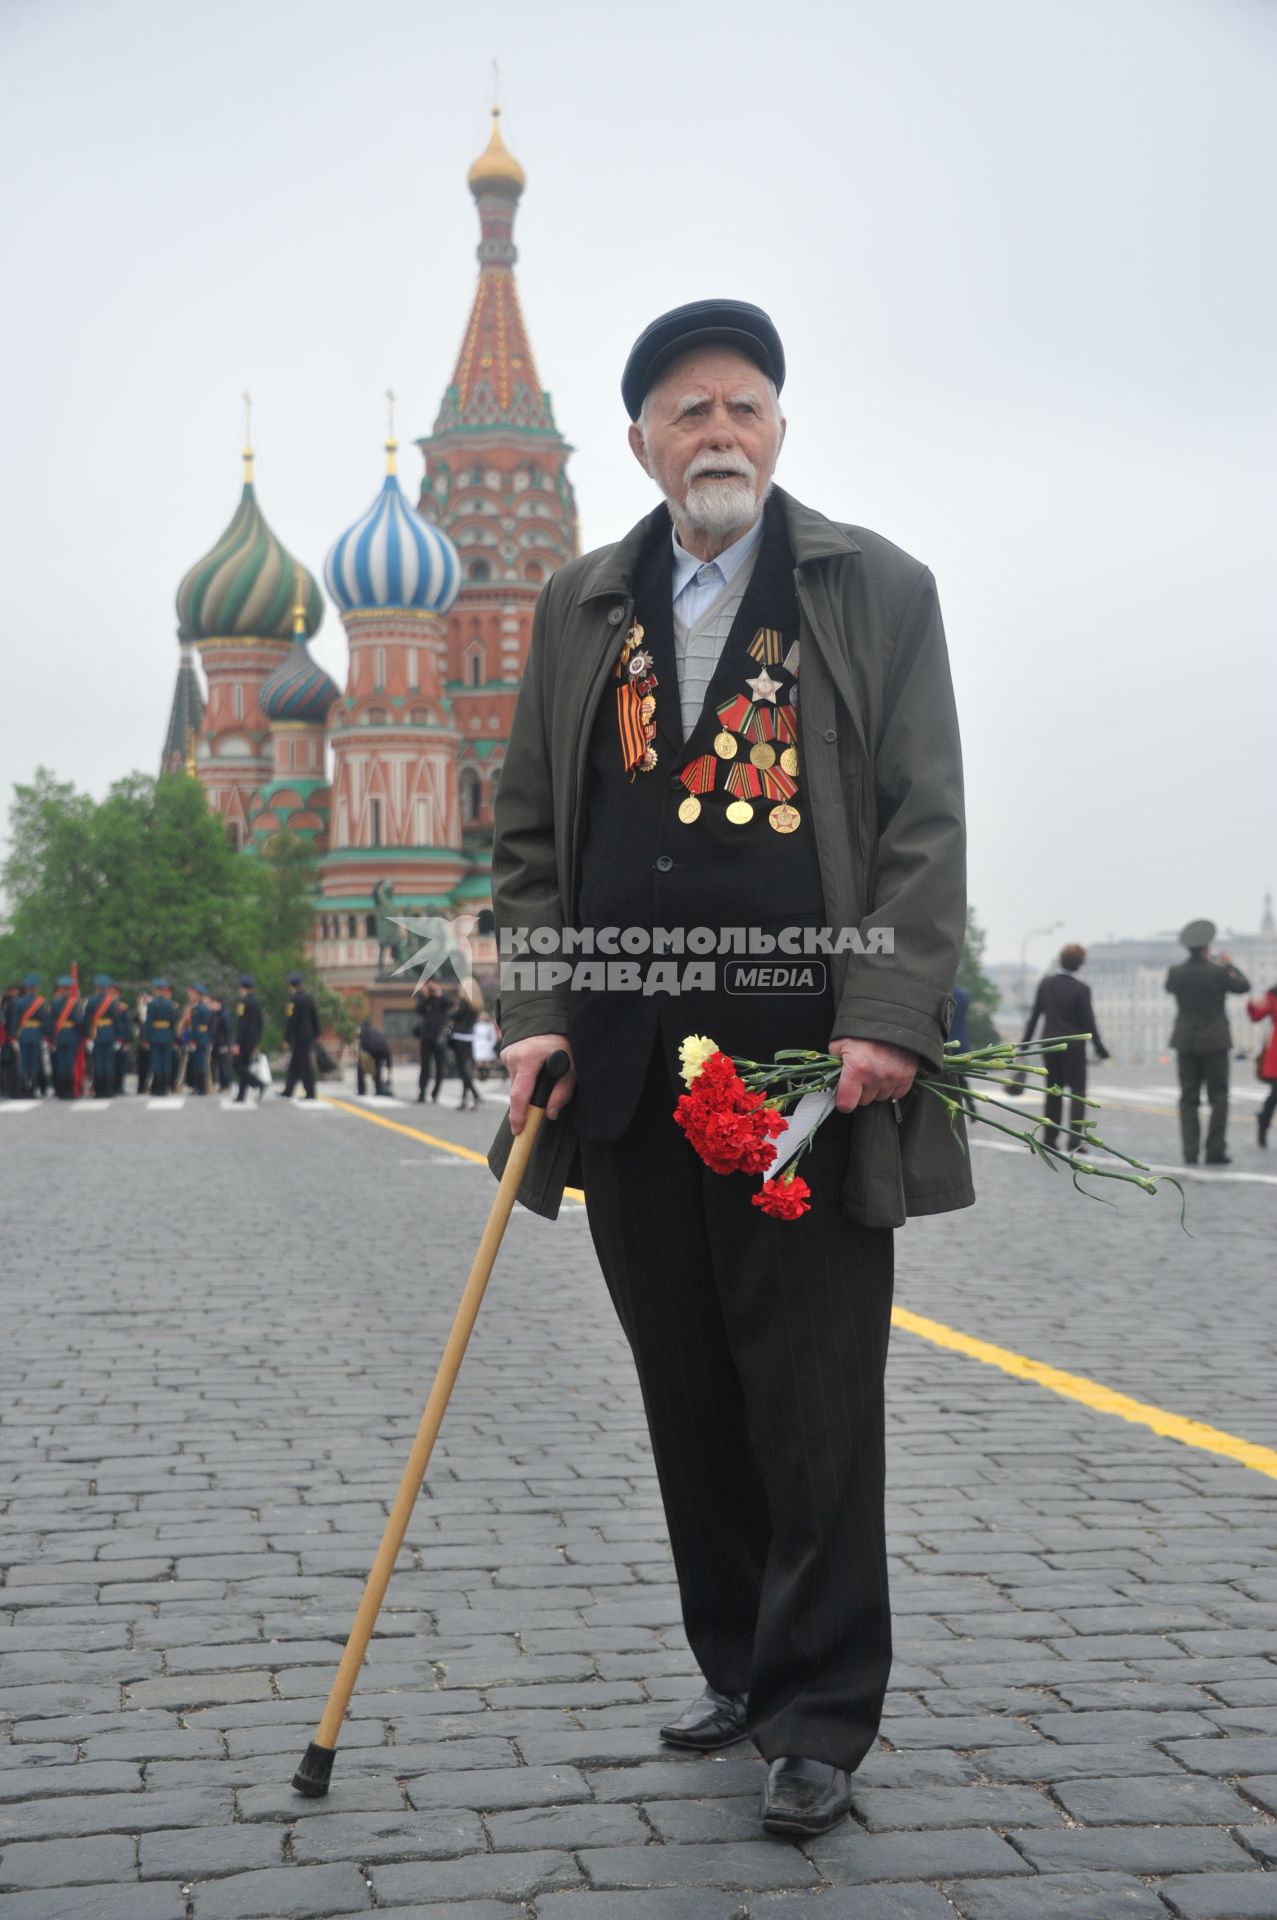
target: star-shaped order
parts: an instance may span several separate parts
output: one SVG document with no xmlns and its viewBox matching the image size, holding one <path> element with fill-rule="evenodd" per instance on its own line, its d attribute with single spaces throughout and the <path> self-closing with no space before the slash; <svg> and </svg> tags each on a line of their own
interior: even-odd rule
<svg viewBox="0 0 1277 1920">
<path fill-rule="evenodd" d="M 771 678 L 764 665 L 757 676 L 746 678 L 746 684 L 753 690 L 752 698 L 755 703 L 766 701 L 775 703 L 777 693 L 782 683 Z"/>
</svg>

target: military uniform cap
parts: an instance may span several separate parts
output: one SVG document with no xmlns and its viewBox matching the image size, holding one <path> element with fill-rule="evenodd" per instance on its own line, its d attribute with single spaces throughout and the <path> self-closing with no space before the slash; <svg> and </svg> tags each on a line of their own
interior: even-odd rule
<svg viewBox="0 0 1277 1920">
<path fill-rule="evenodd" d="M 287 984 L 293 987 L 297 987 L 301 985 L 303 980 L 303 975 L 299 972 L 291 972 L 287 977 Z"/>
<path fill-rule="evenodd" d="M 93 983 L 95 987 L 100 988 L 106 987 L 112 984 L 111 978 L 108 974 L 99 972 L 94 975 Z"/>
<path fill-rule="evenodd" d="M 34 973 L 29 973 L 23 977 L 22 986 L 27 989 L 39 987 L 39 976 Z"/>
<path fill-rule="evenodd" d="M 241 988 L 248 990 L 252 990 L 255 984 L 254 978 L 251 974 L 245 973 L 241 973 L 238 977 L 238 983 Z"/>
<path fill-rule="evenodd" d="M 1209 947 L 1217 932 L 1216 924 L 1207 919 L 1201 918 L 1189 922 L 1182 929 L 1179 936 L 1180 942 L 1190 950 Z"/>
<path fill-rule="evenodd" d="M 769 316 L 761 308 L 744 302 L 720 299 L 691 302 L 661 315 L 640 333 L 630 352 L 621 380 L 622 396 L 631 420 L 637 419 L 646 395 L 660 374 L 674 359 L 700 345 L 718 344 L 732 347 L 749 357 L 770 377 L 779 393 L 785 378 L 785 358 L 779 335 Z"/>
<path fill-rule="evenodd" d="M 74 984 L 72 977 L 68 973 L 58 977 L 56 984 L 58 988 L 63 988 L 70 987 Z"/>
<path fill-rule="evenodd" d="M 156 978 L 152 983 L 154 991 L 167 991 L 169 984 L 166 978 Z"/>
</svg>

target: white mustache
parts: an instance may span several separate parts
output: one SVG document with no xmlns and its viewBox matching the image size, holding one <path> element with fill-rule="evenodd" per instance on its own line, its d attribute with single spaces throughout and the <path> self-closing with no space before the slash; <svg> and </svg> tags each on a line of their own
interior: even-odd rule
<svg viewBox="0 0 1277 1920">
<path fill-rule="evenodd" d="M 689 487 L 698 477 L 710 472 L 720 476 L 726 474 L 754 483 L 756 479 L 755 467 L 742 455 L 714 455 L 707 452 L 696 456 L 685 471 L 684 484 Z"/>
</svg>

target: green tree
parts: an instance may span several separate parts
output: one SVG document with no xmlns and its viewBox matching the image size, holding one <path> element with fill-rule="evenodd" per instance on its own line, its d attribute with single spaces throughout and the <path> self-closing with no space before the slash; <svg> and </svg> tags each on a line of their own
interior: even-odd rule
<svg viewBox="0 0 1277 1920">
<path fill-rule="evenodd" d="M 278 835 L 261 857 L 249 858 L 231 848 L 222 821 L 208 810 L 200 783 L 182 773 L 154 778 L 136 773 L 115 783 L 100 803 L 41 768 L 30 785 L 16 787 L 10 822 L 11 847 L 0 874 L 9 905 L 9 928 L 0 938 L 0 972 L 7 980 L 29 970 L 49 981 L 78 961 L 82 982 L 102 970 L 130 989 L 164 974 L 179 989 L 198 979 L 225 1001 L 233 1001 L 240 969 L 255 974 L 274 1040 L 282 1017 L 288 971 L 302 967 L 316 887 L 314 856 L 295 836 Z"/>
<path fill-rule="evenodd" d="M 968 1033 L 971 1046 L 976 1047 L 992 1044 L 1000 1038 L 993 1016 L 1000 999 L 998 987 L 983 970 L 986 936 L 976 917 L 974 909 L 968 908 L 965 941 L 958 974 L 958 983 L 970 996 L 967 1018 Z"/>
</svg>

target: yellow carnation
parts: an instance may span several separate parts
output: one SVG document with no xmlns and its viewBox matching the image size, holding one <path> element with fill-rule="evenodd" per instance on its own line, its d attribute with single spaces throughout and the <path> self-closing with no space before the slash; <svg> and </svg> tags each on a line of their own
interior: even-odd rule
<svg viewBox="0 0 1277 1920">
<path fill-rule="evenodd" d="M 716 1042 L 707 1036 L 689 1035 L 680 1043 L 679 1052 L 681 1075 L 686 1085 L 690 1087 L 706 1061 L 719 1050 Z"/>
</svg>

